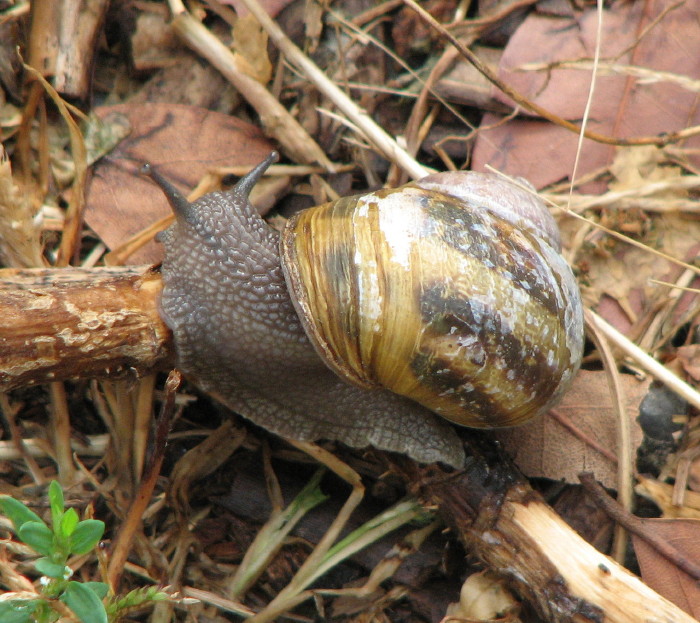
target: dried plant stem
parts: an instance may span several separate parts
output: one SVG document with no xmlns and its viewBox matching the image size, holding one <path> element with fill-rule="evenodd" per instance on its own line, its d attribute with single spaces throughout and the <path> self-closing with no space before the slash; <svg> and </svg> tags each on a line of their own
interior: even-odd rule
<svg viewBox="0 0 700 623">
<path fill-rule="evenodd" d="M 174 412 L 176 392 L 181 382 L 180 374 L 173 370 L 167 379 L 165 397 L 157 422 L 151 452 L 146 464 L 143 479 L 140 483 L 133 501 L 114 541 L 110 560 L 108 566 L 107 581 L 114 592 L 130 550 L 132 541 L 141 524 L 143 515 L 151 499 L 156 482 L 159 476 L 162 463 L 171 420 Z"/>
<path fill-rule="evenodd" d="M 335 167 L 321 148 L 299 123 L 263 85 L 242 70 L 232 52 L 199 22 L 190 15 L 179 2 L 170 2 L 173 15 L 172 27 L 181 39 L 195 51 L 203 56 L 229 80 L 256 111 L 260 117 L 261 124 L 267 133 L 279 141 L 284 151 L 295 161 L 307 164 L 318 162 L 328 171 L 335 172 Z"/>
<path fill-rule="evenodd" d="M 371 144 L 391 162 L 395 163 L 409 175 L 416 179 L 427 175 L 430 171 L 419 163 L 397 144 L 395 140 L 376 124 L 368 114 L 353 101 L 333 82 L 295 45 L 269 16 L 256 0 L 243 0 L 244 4 L 256 18 L 289 62 L 308 78 L 321 92 L 333 102 L 364 135 Z"/>
<path fill-rule="evenodd" d="M 33 458 L 46 458 L 48 454 L 44 440 L 30 438 L 20 439 L 21 449 L 15 441 L 13 433 L 13 441 L 0 441 L 0 461 L 11 461 L 21 459 L 29 459 L 33 461 L 34 469 L 30 470 L 37 483 L 42 484 L 49 480 L 42 475 L 41 471 Z M 96 457 L 103 457 L 110 441 L 108 433 L 88 436 L 84 445 L 77 439 L 71 439 L 72 451 L 78 455 Z M 0 393 L 0 407 L 5 414 L 6 412 L 7 396 Z M 36 474 L 41 475 L 37 479 Z"/>
<path fill-rule="evenodd" d="M 56 260 L 56 266 L 67 266 L 79 248 L 83 221 L 83 212 L 85 205 L 85 189 L 87 178 L 87 151 L 81 130 L 74 118 L 75 114 L 84 116 L 74 107 L 68 105 L 42 75 L 33 68 L 25 65 L 25 69 L 34 79 L 38 81 L 55 104 L 68 128 L 69 132 L 72 156 L 75 168 L 75 174 L 72 186 L 72 199 L 66 213 L 61 242 Z"/>
<path fill-rule="evenodd" d="M 641 200 L 665 193 L 676 193 L 681 190 L 692 190 L 700 187 L 700 176 L 694 175 L 686 175 L 669 178 L 661 181 L 641 183 L 632 188 L 616 191 L 609 191 L 599 195 L 572 195 L 569 209 L 579 213 L 592 208 L 602 208 L 608 206 L 621 209 L 621 202 L 627 200 L 637 207 Z M 684 202 L 698 209 L 698 202 L 673 196 L 662 196 L 659 200 L 657 211 L 670 211 L 662 204 Z M 569 195 L 542 193 L 543 199 L 552 201 L 558 205 L 565 205 Z"/>
<path fill-rule="evenodd" d="M 588 327 L 607 372 L 609 387 L 615 409 L 617 428 L 617 445 L 618 457 L 617 466 L 617 479 L 618 499 L 626 511 L 631 513 L 633 509 L 633 499 L 632 468 L 633 462 L 630 423 L 625 406 L 624 393 L 614 356 L 605 336 L 601 334 L 595 325 L 589 322 Z M 618 524 L 615 529 L 612 557 L 620 563 L 624 563 L 627 543 L 627 535 L 622 525 Z"/>
<path fill-rule="evenodd" d="M 658 380 L 685 399 L 697 409 L 700 409 L 700 394 L 689 385 L 664 366 L 651 357 L 635 344 L 600 317 L 590 310 L 586 310 L 586 318 L 588 322 L 608 338 L 617 347 Z"/>
<path fill-rule="evenodd" d="M 148 433 L 149 433 L 153 409 L 154 390 L 156 378 L 156 374 L 150 374 L 141 379 L 138 385 L 136 403 L 134 412 L 133 457 L 133 463 L 132 470 L 136 481 L 141 478 L 146 456 Z"/>
<path fill-rule="evenodd" d="M 58 472 L 59 482 L 65 487 L 72 486 L 76 479 L 76 470 L 73 463 L 70 442 L 71 430 L 65 385 L 59 382 L 50 383 L 50 389 L 52 408 L 52 438 Z"/>
<path fill-rule="evenodd" d="M 16 421 L 16 418 L 19 408 L 11 403 L 6 393 L 0 393 L 0 410 L 3 414 L 10 433 L 11 441 L 0 441 L 0 460 L 23 459 L 28 471 L 36 484 L 46 484 L 49 479 L 44 475 L 43 471 L 35 459 L 36 456 L 44 456 L 48 454 L 46 447 L 40 447 L 40 454 L 31 451 L 39 449 L 36 440 L 22 439 L 22 432 Z"/>
</svg>

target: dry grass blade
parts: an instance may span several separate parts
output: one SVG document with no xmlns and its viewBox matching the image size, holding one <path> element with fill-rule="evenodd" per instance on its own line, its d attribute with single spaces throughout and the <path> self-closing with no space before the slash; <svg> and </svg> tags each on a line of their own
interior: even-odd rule
<svg viewBox="0 0 700 623">
<path fill-rule="evenodd" d="M 693 405 L 696 409 L 700 409 L 700 393 L 646 353 L 629 339 L 614 328 L 598 315 L 587 309 L 586 313 L 587 321 L 609 339 L 617 347 L 621 350 L 641 367 Z"/>
<path fill-rule="evenodd" d="M 429 169 L 419 163 L 397 144 L 395 140 L 373 121 L 370 116 L 353 101 L 334 83 L 299 49 L 293 43 L 265 11 L 256 0 L 243 0 L 244 4 L 257 19 L 286 58 L 306 76 L 327 97 L 348 117 L 349 121 L 358 127 L 370 143 L 391 162 L 397 165 L 413 178 L 423 177 L 429 173 Z"/>
<path fill-rule="evenodd" d="M 632 454 L 630 424 L 625 409 L 624 392 L 620 380 L 614 357 L 607 340 L 599 331 L 596 326 L 587 317 L 587 324 L 608 374 L 608 381 L 614 401 L 617 422 L 618 448 L 618 499 L 624 509 L 628 512 L 632 512 L 633 504 L 632 473 L 632 467 L 634 459 Z M 623 527 L 617 525 L 613 545 L 612 556 L 619 564 L 624 564 L 627 546 L 627 537 Z"/>
<path fill-rule="evenodd" d="M 171 0 L 170 5 L 174 17 L 172 27 L 185 43 L 208 59 L 239 91 L 258 112 L 262 124 L 269 134 L 278 140 L 286 153 L 296 161 L 307 164 L 317 162 L 328 171 L 332 172 L 336 169 L 324 152 L 299 123 L 264 86 L 249 76 L 240 68 L 232 52 L 201 24 L 188 13 L 179 1 Z"/>
<path fill-rule="evenodd" d="M 65 221 L 61 243 L 56 261 L 56 266 L 67 266 L 75 255 L 80 243 L 80 236 L 82 225 L 82 215 L 85 205 L 85 187 L 87 179 L 87 152 L 81 131 L 73 116 L 78 111 L 74 108 L 68 106 L 56 91 L 43 77 L 40 73 L 26 64 L 25 69 L 34 79 L 38 81 L 55 104 L 68 127 L 70 136 L 71 150 L 75 168 L 75 174 L 72 186 L 73 193 L 71 203 L 65 217 Z"/>
</svg>

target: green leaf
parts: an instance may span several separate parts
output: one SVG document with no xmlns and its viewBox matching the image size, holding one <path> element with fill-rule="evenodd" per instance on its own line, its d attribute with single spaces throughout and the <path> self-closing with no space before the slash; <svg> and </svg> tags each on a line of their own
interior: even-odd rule
<svg viewBox="0 0 700 623">
<path fill-rule="evenodd" d="M 56 579 L 65 579 L 70 576 L 72 572 L 70 568 L 62 564 L 56 563 L 47 557 L 42 557 L 44 558 L 37 559 L 34 563 L 36 569 L 45 576 Z"/>
<path fill-rule="evenodd" d="M 96 594 L 99 599 L 104 599 L 109 591 L 109 587 L 106 583 L 102 582 L 83 582 L 83 584 L 92 590 Z"/>
<path fill-rule="evenodd" d="M 79 517 L 75 509 L 69 508 L 63 515 L 57 528 L 54 526 L 55 532 L 56 530 L 60 538 L 68 542 L 75 529 L 79 522 Z"/>
<path fill-rule="evenodd" d="M 39 600 L 22 600 L 18 599 L 0 602 L 0 620 L 4 623 L 27 623 L 32 621 L 32 614 L 39 604 Z"/>
<path fill-rule="evenodd" d="M 38 552 L 44 555 L 51 555 L 55 550 L 53 533 L 44 522 L 29 521 L 23 524 L 18 531 L 18 535 L 21 540 Z"/>
<path fill-rule="evenodd" d="M 48 495 L 50 503 L 52 519 L 52 523 L 55 529 L 60 525 L 64 510 L 64 496 L 61 487 L 57 481 L 52 481 L 49 486 Z"/>
<path fill-rule="evenodd" d="M 84 554 L 90 552 L 98 543 L 104 534 L 105 526 L 104 521 L 88 519 L 80 522 L 75 528 L 70 538 L 69 545 L 71 552 L 75 554 Z"/>
<path fill-rule="evenodd" d="M 169 600 L 170 596 L 161 590 L 156 586 L 148 586 L 135 589 L 131 591 L 121 598 L 116 598 L 110 601 L 108 608 L 109 613 L 116 616 L 123 610 L 136 608 L 149 603 Z"/>
<path fill-rule="evenodd" d="M 3 495 L 0 498 L 0 511 L 12 521 L 15 530 L 17 533 L 24 523 L 31 522 L 44 523 L 38 515 L 37 515 L 21 502 L 9 496 Z"/>
<path fill-rule="evenodd" d="M 82 623 L 108 623 L 106 611 L 103 603 L 92 589 L 76 581 L 70 581 L 60 599 L 75 613 Z"/>
</svg>

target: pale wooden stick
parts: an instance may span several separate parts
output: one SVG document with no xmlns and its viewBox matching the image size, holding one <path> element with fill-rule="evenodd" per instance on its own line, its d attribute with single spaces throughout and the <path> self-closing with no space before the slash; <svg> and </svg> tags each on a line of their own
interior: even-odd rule
<svg viewBox="0 0 700 623">
<path fill-rule="evenodd" d="M 228 48 L 185 10 L 181 3 L 171 0 L 171 10 L 173 14 L 172 28 L 184 42 L 196 52 L 204 57 L 229 80 L 256 111 L 266 132 L 279 142 L 284 152 L 295 161 L 306 164 L 317 162 L 330 172 L 335 172 L 335 167 L 321 148 L 299 123 L 262 84 L 248 75 L 240 68 L 234 55 Z"/>
<path fill-rule="evenodd" d="M 595 313 L 590 310 L 586 312 L 586 320 L 610 339 L 612 343 L 637 363 L 670 389 L 678 394 L 698 409 L 700 409 L 700 394 L 687 383 L 650 356 L 625 336 Z"/>
</svg>

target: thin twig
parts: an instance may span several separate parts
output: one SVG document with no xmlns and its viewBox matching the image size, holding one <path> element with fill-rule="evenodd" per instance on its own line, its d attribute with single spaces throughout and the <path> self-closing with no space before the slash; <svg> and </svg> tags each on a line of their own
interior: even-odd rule
<svg viewBox="0 0 700 623">
<path fill-rule="evenodd" d="M 172 370 L 166 382 L 165 398 L 157 422 L 152 448 L 144 469 L 144 475 L 128 513 L 113 544 L 112 555 L 109 562 L 107 580 L 112 590 L 116 591 L 116 586 L 130 550 L 131 543 L 141 523 L 143 514 L 149 503 L 160 472 L 160 468 L 163 462 L 166 443 L 171 420 L 174 413 L 176 392 L 181 382 L 181 377 L 179 373 Z"/>
<path fill-rule="evenodd" d="M 242 0 L 247 8 L 256 18 L 272 40 L 289 62 L 301 72 L 358 127 L 370 143 L 388 159 L 394 162 L 414 178 L 425 177 L 430 171 L 420 164 L 403 149 L 398 144 L 393 138 L 374 122 L 367 112 L 361 108 L 321 71 L 319 67 L 298 48 L 269 16 L 256 0 Z"/>
<path fill-rule="evenodd" d="M 621 349 L 639 365 L 653 375 L 657 379 L 690 403 L 700 410 L 700 394 L 687 383 L 650 356 L 625 336 L 592 311 L 587 310 L 587 320 L 609 338 L 615 346 Z"/>
<path fill-rule="evenodd" d="M 675 547 L 649 529 L 642 520 L 628 512 L 607 494 L 604 489 L 595 479 L 593 474 L 589 472 L 579 474 L 579 478 L 586 491 L 590 494 L 597 505 L 601 508 L 613 519 L 622 525 L 630 532 L 638 536 L 646 542 L 665 558 L 696 580 L 700 580 L 700 565 L 691 560 Z"/>
</svg>

